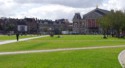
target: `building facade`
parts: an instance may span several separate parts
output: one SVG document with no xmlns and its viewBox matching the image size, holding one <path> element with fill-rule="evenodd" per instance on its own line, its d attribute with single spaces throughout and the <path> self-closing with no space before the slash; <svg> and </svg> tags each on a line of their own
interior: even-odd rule
<svg viewBox="0 0 125 68">
<path fill-rule="evenodd" d="M 101 34 L 102 32 L 102 30 L 98 22 L 98 19 L 109 13 L 109 11 L 98 8 L 95 9 L 84 15 L 83 16 L 82 18 L 80 14 L 81 13 L 77 13 L 74 15 L 73 22 L 73 32 L 77 34 Z"/>
<path fill-rule="evenodd" d="M 38 31 L 38 26 L 37 19 L 33 18 L 25 18 L 23 19 L 27 26 L 27 33 L 32 34 L 36 34 Z"/>
<path fill-rule="evenodd" d="M 40 34 L 49 34 L 50 30 L 51 31 L 55 34 L 61 34 L 63 30 L 64 31 L 68 31 L 72 28 L 68 25 L 70 25 L 68 20 L 66 19 L 59 19 L 54 21 L 50 20 L 40 20 L 36 21 L 38 22 L 38 29 Z"/>
</svg>

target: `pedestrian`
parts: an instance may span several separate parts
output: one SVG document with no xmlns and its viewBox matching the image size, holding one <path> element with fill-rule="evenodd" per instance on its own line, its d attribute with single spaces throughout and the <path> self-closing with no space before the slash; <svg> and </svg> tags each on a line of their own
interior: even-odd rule
<svg viewBox="0 0 125 68">
<path fill-rule="evenodd" d="M 19 39 L 19 33 L 17 33 L 16 36 L 17 42 Z"/>
</svg>

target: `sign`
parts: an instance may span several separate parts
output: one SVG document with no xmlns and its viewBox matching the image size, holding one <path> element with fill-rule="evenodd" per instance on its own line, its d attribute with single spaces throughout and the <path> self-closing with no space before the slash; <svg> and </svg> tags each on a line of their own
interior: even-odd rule
<svg viewBox="0 0 125 68">
<path fill-rule="evenodd" d="M 28 29 L 26 25 L 18 25 L 18 26 L 17 30 L 21 32 L 26 32 Z"/>
</svg>

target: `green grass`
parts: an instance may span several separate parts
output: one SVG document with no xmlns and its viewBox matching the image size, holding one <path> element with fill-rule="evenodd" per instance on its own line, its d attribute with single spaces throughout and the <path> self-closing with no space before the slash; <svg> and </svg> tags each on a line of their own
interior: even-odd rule
<svg viewBox="0 0 125 68">
<path fill-rule="evenodd" d="M 0 35 L 0 41 L 9 40 L 15 40 L 16 38 L 16 36 L 14 35 L 9 36 L 7 35 Z M 20 39 L 23 38 L 35 37 L 32 35 L 26 35 L 28 36 L 22 35 L 24 36 L 19 36 Z"/>
<path fill-rule="evenodd" d="M 82 47 L 86 47 L 101 46 L 113 46 L 111 45 L 116 46 L 121 45 L 125 45 L 125 39 L 123 39 L 111 38 L 111 37 L 107 39 L 103 39 L 101 35 L 67 35 L 69 36 L 65 35 L 61 38 L 57 38 L 57 36 L 53 37 L 54 38 L 48 37 L 37 39 L 32 40 L 21 42 L 13 43 L 0 46 L 0 51 L 13 51 L 28 50 L 34 50 L 45 49 L 49 49 L 64 48 L 71 48 Z"/>
<path fill-rule="evenodd" d="M 86 50 L 66 51 L 55 52 L 45 53 L 38 53 L 28 54 L 12 55 L 8 55 L 0 56 L 0 68 L 121 68 L 121 67 L 118 61 L 117 57 L 120 52 L 124 49 L 125 49 L 125 47 L 123 48 L 115 48 L 99 49 Z"/>
<path fill-rule="evenodd" d="M 84 50 L 68 51 L 64 51 L 45 53 L 33 53 L 29 54 L 11 55 L 0 55 L 0 68 L 121 68 L 121 67 L 118 61 L 118 55 L 121 51 L 125 49 L 125 47 L 120 47 L 122 48 L 112 48 L 98 49 Z M 121 39 L 113 38 L 111 37 L 107 39 L 103 39 L 101 35 L 65 35 L 61 38 L 57 38 L 57 36 L 53 37 L 54 38 L 48 37 L 42 38 L 26 41 L 22 42 L 18 42 L 10 44 L 2 45 L 0 47 L 0 52 L 11 51 L 31 50 L 48 49 L 65 48 L 85 47 L 103 46 L 114 46 L 125 45 L 125 39 Z"/>
</svg>

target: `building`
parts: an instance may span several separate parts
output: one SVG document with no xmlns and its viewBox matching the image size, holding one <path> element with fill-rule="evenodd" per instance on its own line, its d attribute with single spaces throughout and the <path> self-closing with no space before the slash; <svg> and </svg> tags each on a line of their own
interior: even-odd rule
<svg viewBox="0 0 125 68">
<path fill-rule="evenodd" d="M 55 34 L 61 34 L 63 30 L 64 31 L 69 31 L 67 30 L 71 29 L 69 25 L 69 21 L 66 19 L 59 19 L 54 21 L 50 20 L 37 20 L 38 24 L 38 27 L 39 33 L 44 34 L 49 34 L 50 30 L 51 31 Z"/>
<path fill-rule="evenodd" d="M 27 32 L 30 34 L 34 34 L 38 33 L 38 26 L 37 19 L 33 18 L 24 18 L 23 20 L 26 22 L 27 26 Z"/>
<path fill-rule="evenodd" d="M 59 20 L 55 20 L 54 25 L 54 30 L 55 34 L 61 34 L 63 30 L 64 31 L 69 31 L 69 21 L 66 19 L 57 19 Z"/>
<path fill-rule="evenodd" d="M 39 33 L 42 34 L 49 34 L 49 30 L 55 29 L 54 28 L 53 26 L 54 22 L 55 21 L 50 20 L 37 20 Z"/>
<path fill-rule="evenodd" d="M 71 25 L 67 19 L 59 19 L 54 21 L 50 20 L 44 20 L 32 18 L 17 19 L 9 18 L 0 18 L 0 34 L 14 34 L 18 32 L 22 34 L 39 34 L 37 33 L 42 34 L 49 34 L 50 31 L 54 33 L 55 34 L 61 34 L 63 30 L 64 31 L 68 31 L 67 32 L 72 30 L 72 26 Z"/>
<path fill-rule="evenodd" d="M 102 30 L 98 22 L 98 19 L 109 13 L 109 11 L 102 9 L 101 9 L 97 7 L 97 8 L 91 11 L 84 15 L 83 16 L 82 18 L 80 14 L 81 13 L 77 13 L 74 15 L 73 22 L 73 32 L 79 34 L 101 34 L 102 32 Z"/>
<path fill-rule="evenodd" d="M 17 32 L 18 31 L 22 33 L 23 31 L 23 33 L 26 32 L 24 33 L 34 34 L 35 33 L 36 34 L 38 29 L 38 25 L 36 19 L 34 18 L 27 18 L 21 19 L 7 18 L 0 18 L 0 33 L 3 34 L 9 34 L 9 33 L 13 34 Z"/>
<path fill-rule="evenodd" d="M 75 15 L 73 19 L 73 33 L 77 34 L 81 34 L 84 33 L 84 23 L 82 18 L 80 14 L 81 13 L 75 13 Z"/>
</svg>

